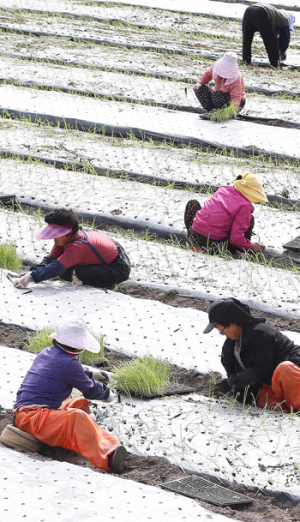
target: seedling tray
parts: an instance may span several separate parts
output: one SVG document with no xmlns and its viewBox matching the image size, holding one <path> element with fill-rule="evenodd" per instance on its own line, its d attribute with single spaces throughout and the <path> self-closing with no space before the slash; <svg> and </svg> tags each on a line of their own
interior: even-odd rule
<svg viewBox="0 0 300 522">
<path fill-rule="evenodd" d="M 131 396 L 144 399 L 149 399 L 167 396 L 174 395 L 181 395 L 194 392 L 195 390 L 194 388 L 180 384 L 176 383 L 169 383 L 163 392 L 159 393 L 155 393 L 145 394 L 143 395 L 132 392 L 131 391 Z"/>
<path fill-rule="evenodd" d="M 253 503 L 252 499 L 244 495 L 240 494 L 199 477 L 195 475 L 191 475 L 191 476 L 177 480 L 161 484 L 161 488 L 192 498 L 206 501 L 207 502 L 219 506 L 239 506 Z"/>
<path fill-rule="evenodd" d="M 294 239 L 283 245 L 283 248 L 290 250 L 291 250 L 295 251 L 300 252 L 300 235 L 294 238 Z"/>
</svg>

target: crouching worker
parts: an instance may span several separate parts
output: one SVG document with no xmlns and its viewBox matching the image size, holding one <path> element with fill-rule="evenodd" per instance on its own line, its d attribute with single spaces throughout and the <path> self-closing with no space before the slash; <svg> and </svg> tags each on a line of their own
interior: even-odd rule
<svg viewBox="0 0 300 522">
<path fill-rule="evenodd" d="M 53 345 L 43 350 L 37 356 L 25 377 L 17 394 L 17 400 L 14 406 L 15 426 L 51 446 L 58 446 L 76 451 L 85 457 L 95 466 L 100 469 L 117 473 L 122 471 L 127 454 L 126 449 L 110 434 L 101 429 L 90 416 L 89 404 L 88 399 L 110 402 L 112 397 L 108 386 L 89 377 L 79 362 L 75 357 L 86 350 L 96 354 L 101 350 L 98 342 L 87 330 L 86 324 L 81 320 L 71 320 L 59 323 L 51 337 L 53 338 Z M 65 400 L 70 396 L 73 387 L 79 389 L 85 397 Z M 91 376 L 103 378 L 100 372 L 96 370 Z"/>
<path fill-rule="evenodd" d="M 49 255 L 44 258 L 41 263 L 31 268 L 31 274 L 26 274 L 14 283 L 17 288 L 26 288 L 31 281 L 38 283 L 58 276 L 64 280 L 72 282 L 73 272 L 83 284 L 112 290 L 116 285 L 128 279 L 131 267 L 128 257 L 122 246 L 104 234 L 94 231 L 86 231 L 79 226 L 78 218 L 72 210 L 58 209 L 46 215 L 45 221 L 48 225 L 34 235 L 39 239 L 54 239 L 54 245 Z"/>
<path fill-rule="evenodd" d="M 209 323 L 203 333 L 208 333 L 214 328 L 227 338 L 222 348 L 221 361 L 227 373 L 227 378 L 216 384 L 214 390 L 216 394 L 223 394 L 233 391 L 240 401 L 250 403 L 254 401 L 257 406 L 262 408 L 266 405 L 271 408 L 281 409 L 286 412 L 300 409 L 300 346 L 295 345 L 289 338 L 265 323 L 265 319 L 252 317 L 248 306 L 233 298 L 222 300 L 217 300 L 209 308 Z"/>
<path fill-rule="evenodd" d="M 244 108 L 246 101 L 245 87 L 243 78 L 239 70 L 237 62 L 237 55 L 232 52 L 226 52 L 223 57 L 210 66 L 210 67 L 199 79 L 194 88 L 195 95 L 205 110 L 209 113 L 217 109 L 221 109 L 229 106 L 232 101 L 237 112 Z M 215 81 L 215 85 L 211 90 L 207 84 L 213 79 Z"/>
<path fill-rule="evenodd" d="M 194 249 L 203 249 L 213 254 L 225 250 L 234 254 L 238 251 L 259 251 L 263 249 L 264 245 L 257 243 L 252 243 L 251 238 L 254 225 L 254 218 L 252 214 L 254 210 L 252 203 L 259 202 L 268 202 L 267 198 L 260 180 L 253 174 L 247 173 L 234 179 L 234 187 L 230 186 L 221 187 L 216 191 L 210 199 L 205 202 L 203 209 L 197 200 L 191 200 L 187 203 L 185 211 L 184 219 L 190 245 Z"/>
</svg>

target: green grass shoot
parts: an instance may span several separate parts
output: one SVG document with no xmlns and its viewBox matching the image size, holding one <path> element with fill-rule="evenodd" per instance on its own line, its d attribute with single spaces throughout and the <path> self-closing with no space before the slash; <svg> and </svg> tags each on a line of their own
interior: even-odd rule
<svg viewBox="0 0 300 522">
<path fill-rule="evenodd" d="M 21 259 L 17 254 L 15 245 L 7 244 L 3 244 L 5 245 L 0 245 L 0 268 L 8 270 L 18 271 L 20 268 L 22 264 L 22 260 Z"/>
</svg>

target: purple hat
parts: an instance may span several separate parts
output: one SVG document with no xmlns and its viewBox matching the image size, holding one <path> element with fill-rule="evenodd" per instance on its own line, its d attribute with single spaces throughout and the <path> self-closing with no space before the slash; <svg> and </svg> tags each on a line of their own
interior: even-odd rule
<svg viewBox="0 0 300 522">
<path fill-rule="evenodd" d="M 35 234 L 35 238 L 40 239 L 53 239 L 58 238 L 64 236 L 68 234 L 72 231 L 72 227 L 71 225 L 67 225 L 63 226 L 53 224 L 49 224 L 44 228 L 40 230 Z"/>
</svg>

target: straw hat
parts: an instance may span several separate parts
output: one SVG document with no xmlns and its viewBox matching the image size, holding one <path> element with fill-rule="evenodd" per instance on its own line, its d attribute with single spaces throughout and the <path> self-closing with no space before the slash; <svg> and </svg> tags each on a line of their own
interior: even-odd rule
<svg viewBox="0 0 300 522">
<path fill-rule="evenodd" d="M 231 83 L 237 79 L 239 74 L 239 70 L 237 60 L 237 54 L 233 52 L 226 52 L 222 58 L 216 61 L 213 67 L 213 76 L 217 75 L 228 80 L 232 80 L 228 83 Z"/>
<path fill-rule="evenodd" d="M 50 224 L 45 227 L 37 232 L 35 235 L 36 238 L 41 239 L 53 239 L 58 238 L 64 236 L 68 234 L 72 231 L 72 227 L 71 225 L 67 225 L 63 226 L 52 224 Z"/>
<path fill-rule="evenodd" d="M 247 173 L 240 175 L 234 179 L 234 187 L 240 192 L 252 203 L 264 202 L 268 202 L 263 186 L 261 182 L 255 174 Z"/>
<path fill-rule="evenodd" d="M 87 329 L 87 326 L 83 319 L 71 319 L 62 321 L 55 327 L 55 331 L 49 337 L 56 340 L 58 343 L 77 349 L 82 350 L 86 350 L 93 353 L 99 353 L 100 349 L 100 344 L 94 337 Z"/>
</svg>

